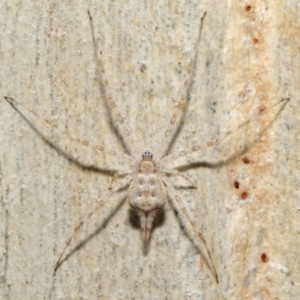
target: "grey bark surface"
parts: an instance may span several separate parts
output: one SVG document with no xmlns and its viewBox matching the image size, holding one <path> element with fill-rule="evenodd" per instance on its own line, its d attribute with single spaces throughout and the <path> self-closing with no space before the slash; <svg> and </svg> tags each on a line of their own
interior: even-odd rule
<svg viewBox="0 0 300 300">
<path fill-rule="evenodd" d="M 298 299 L 300 283 L 299 236 L 300 228 L 299 113 L 300 17 L 298 1 L 244 1 L 240 2 L 220 1 L 154 1 L 69 1 L 65 3 L 54 1 L 40 2 L 27 0 L 17 3 L 3 1 L 0 5 L 1 38 L 0 103 L 0 299 Z M 129 124 L 132 135 L 155 149 L 155 141 L 162 139 L 174 106 L 181 92 L 187 65 L 190 59 L 201 16 L 207 12 L 182 125 L 169 149 L 170 154 L 212 140 L 219 132 L 233 128 L 245 120 L 259 107 L 268 107 L 286 96 L 292 99 L 278 115 L 272 110 L 217 145 L 171 163 L 190 176 L 198 189 L 188 188 L 185 183 L 175 178 L 178 193 L 206 239 L 219 275 L 219 285 L 214 279 L 202 255 L 203 248 L 173 200 L 167 203 L 153 230 L 148 250 L 144 251 L 139 223 L 126 204 L 126 189 L 116 193 L 106 204 L 83 228 L 67 250 L 67 256 L 53 278 L 54 265 L 68 238 L 78 224 L 107 192 L 113 173 L 127 162 L 68 141 L 59 131 L 49 128 L 44 120 L 50 120 L 69 130 L 72 135 L 124 152 L 124 145 L 108 109 L 96 75 L 97 68 L 87 10 L 93 15 L 98 49 L 101 50 L 108 80 L 116 102 Z M 4 100 L 4 96 L 13 97 L 40 116 L 30 122 L 53 143 L 90 168 L 82 168 L 52 147 Z"/>
</svg>

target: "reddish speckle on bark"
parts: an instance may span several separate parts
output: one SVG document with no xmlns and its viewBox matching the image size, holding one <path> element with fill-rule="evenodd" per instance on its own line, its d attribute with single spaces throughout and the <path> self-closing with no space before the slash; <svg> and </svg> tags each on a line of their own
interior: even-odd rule
<svg viewBox="0 0 300 300">
<path fill-rule="evenodd" d="M 248 197 L 248 194 L 245 190 L 241 195 L 241 199 L 244 200 Z"/>
<path fill-rule="evenodd" d="M 245 12 L 246 10 L 247 12 L 251 10 L 252 6 L 251 8 L 251 5 L 247 5 L 245 8 Z"/>
<path fill-rule="evenodd" d="M 237 189 L 239 189 L 239 182 L 235 180 L 234 183 L 234 187 Z"/>
<path fill-rule="evenodd" d="M 267 257 L 266 253 L 262 253 L 261 256 L 261 260 L 265 263 L 269 260 L 268 255 Z"/>
<path fill-rule="evenodd" d="M 245 164 L 249 164 L 250 162 L 250 160 L 246 157 L 245 156 L 242 160 Z"/>
</svg>

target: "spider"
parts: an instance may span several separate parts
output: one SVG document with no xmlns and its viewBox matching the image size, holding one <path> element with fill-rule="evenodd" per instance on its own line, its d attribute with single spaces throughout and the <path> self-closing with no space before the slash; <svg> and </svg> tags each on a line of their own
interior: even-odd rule
<svg viewBox="0 0 300 300">
<path fill-rule="evenodd" d="M 205 148 L 213 146 L 237 130 L 245 126 L 279 103 L 290 99 L 283 99 L 266 109 L 259 109 L 249 118 L 235 128 L 221 134 L 215 139 L 201 145 L 195 146 L 188 150 L 182 151 L 176 154 L 165 155 L 168 146 L 182 119 L 183 111 L 186 105 L 187 92 L 191 81 L 193 66 L 197 52 L 204 20 L 206 14 L 205 12 L 201 18 L 193 50 L 192 59 L 188 64 L 180 99 L 174 107 L 170 121 L 164 133 L 164 138 L 157 142 L 155 150 L 148 147 L 143 147 L 139 141 L 135 141 L 131 134 L 125 118 L 121 114 L 117 105 L 113 99 L 105 71 L 104 64 L 101 57 L 101 52 L 95 51 L 98 66 L 105 89 L 107 101 L 112 114 L 119 127 L 120 133 L 129 149 L 130 149 L 130 154 L 119 152 L 101 145 L 97 145 L 88 140 L 73 138 L 65 128 L 63 132 L 68 135 L 71 140 L 80 144 L 130 161 L 130 167 L 127 169 L 121 169 L 114 174 L 108 192 L 75 228 L 66 243 L 55 265 L 54 274 L 63 261 L 64 255 L 69 245 L 75 236 L 86 222 L 100 209 L 111 196 L 124 187 L 129 186 L 127 197 L 130 207 L 136 211 L 139 217 L 143 240 L 146 245 L 149 240 L 154 219 L 158 211 L 162 210 L 167 200 L 167 190 L 179 206 L 180 210 L 192 227 L 196 235 L 205 248 L 208 259 L 208 265 L 217 283 L 218 281 L 218 275 L 210 252 L 207 245 L 204 236 L 197 229 L 195 223 L 185 207 L 172 182 L 169 175 L 179 176 L 188 181 L 193 188 L 195 186 L 191 179 L 183 173 L 166 165 L 168 161 L 177 159 Z M 38 116 L 34 111 L 27 109 L 19 102 L 9 97 L 3 97 L 21 114 L 18 108 L 22 108 L 28 113 Z M 97 49 L 92 15 L 88 12 L 93 42 L 96 50 Z M 45 119 L 45 122 L 53 128 L 58 129 L 57 125 L 50 121 Z M 115 183 L 116 179 L 120 180 Z"/>
</svg>

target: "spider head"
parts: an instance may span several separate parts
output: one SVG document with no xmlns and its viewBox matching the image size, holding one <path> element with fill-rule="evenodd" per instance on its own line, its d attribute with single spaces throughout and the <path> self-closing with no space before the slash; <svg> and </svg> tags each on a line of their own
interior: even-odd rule
<svg viewBox="0 0 300 300">
<path fill-rule="evenodd" d="M 147 161 L 152 161 L 153 155 L 152 149 L 148 148 L 144 149 L 144 150 L 142 154 L 142 160 Z"/>
</svg>

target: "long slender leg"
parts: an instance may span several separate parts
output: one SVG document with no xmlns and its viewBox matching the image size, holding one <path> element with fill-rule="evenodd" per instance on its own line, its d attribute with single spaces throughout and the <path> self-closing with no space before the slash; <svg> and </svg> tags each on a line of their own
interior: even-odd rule
<svg viewBox="0 0 300 300">
<path fill-rule="evenodd" d="M 165 152 L 170 142 L 171 137 L 177 129 L 180 123 L 183 112 L 186 106 L 187 92 L 191 82 L 192 76 L 192 72 L 198 50 L 203 24 L 204 19 L 206 14 L 206 11 L 201 18 L 197 36 L 194 46 L 192 58 L 187 66 L 187 70 L 184 82 L 181 91 L 181 95 L 178 103 L 174 106 L 171 118 L 168 125 L 163 137 L 158 141 L 157 152 L 160 158 Z"/>
<path fill-rule="evenodd" d="M 57 268 L 61 265 L 63 256 L 70 243 L 78 233 L 84 224 L 101 208 L 104 204 L 106 200 L 107 200 L 116 192 L 121 188 L 128 184 L 129 184 L 133 177 L 129 175 L 124 178 L 108 193 L 104 196 L 102 200 L 99 201 L 92 211 L 88 214 L 86 216 L 75 228 L 72 234 L 68 240 L 67 241 L 55 265 L 54 272 L 55 275 Z"/>
<path fill-rule="evenodd" d="M 211 147 L 217 144 L 233 133 L 260 117 L 264 115 L 269 111 L 279 104 L 283 102 L 285 102 L 284 103 L 280 109 L 277 113 L 277 114 L 282 110 L 285 105 L 290 99 L 291 98 L 284 98 L 271 106 L 265 109 L 261 108 L 255 110 L 251 117 L 246 120 L 234 128 L 221 134 L 216 138 L 203 144 L 202 144 L 195 146 L 188 150 L 184 150 L 178 153 L 169 155 L 163 158 L 164 162 L 168 160 L 173 160 L 177 159 L 206 148 Z"/>
<path fill-rule="evenodd" d="M 124 159 L 128 159 L 132 160 L 133 158 L 125 153 L 113 150 L 101 145 L 97 145 L 89 140 L 76 138 L 71 136 L 71 135 L 65 127 L 63 129 L 58 127 L 57 124 L 54 123 L 50 120 L 46 119 L 42 120 L 55 130 L 57 130 L 57 133 L 61 135 L 62 134 L 66 135 L 69 140 L 78 144 L 80 144 L 84 146 L 89 147 L 95 150 L 110 154 L 111 155 L 119 157 Z M 20 107 L 25 111 L 35 118 L 36 120 L 40 120 L 40 119 L 37 113 L 27 108 L 19 102 L 9 97 L 4 97 L 6 101 L 12 105 L 13 107 L 18 113 L 23 112 L 18 108 Z"/>
<path fill-rule="evenodd" d="M 120 131 L 128 148 L 132 151 L 134 155 L 137 155 L 140 148 L 139 141 L 134 141 L 133 139 L 127 123 L 125 119 L 120 112 L 117 105 L 113 99 L 112 93 L 109 85 L 104 66 L 101 56 L 101 51 L 96 51 L 97 47 L 94 30 L 93 20 L 90 12 L 88 10 L 88 14 L 92 33 L 92 37 L 95 49 L 95 54 L 99 68 L 101 73 L 101 77 L 103 81 L 105 87 L 105 91 L 110 109 L 114 118 L 118 123 Z"/>
<path fill-rule="evenodd" d="M 186 175 L 183 173 L 179 171 L 174 169 L 168 168 L 164 166 L 162 170 L 160 171 L 164 173 L 173 175 L 181 177 L 191 184 L 191 187 L 196 188 L 196 186 L 194 182 Z"/>
<path fill-rule="evenodd" d="M 132 173 L 132 169 L 123 169 L 125 170 L 120 170 L 114 173 L 113 177 L 112 177 L 109 187 L 110 190 L 112 188 L 114 183 L 117 178 L 123 177 L 131 173 Z"/>
<path fill-rule="evenodd" d="M 210 261 L 210 268 L 213 275 L 217 283 L 218 283 L 218 275 L 215 267 L 213 262 L 211 254 L 206 243 L 206 241 L 202 233 L 197 230 L 195 222 L 192 219 L 188 213 L 181 199 L 175 189 L 173 185 L 167 177 L 163 177 L 162 179 L 163 181 L 169 189 L 170 192 L 173 197 L 176 201 L 182 213 L 186 218 L 192 227 L 197 237 L 199 238 L 203 245 L 207 253 L 208 257 Z"/>
</svg>

